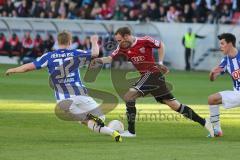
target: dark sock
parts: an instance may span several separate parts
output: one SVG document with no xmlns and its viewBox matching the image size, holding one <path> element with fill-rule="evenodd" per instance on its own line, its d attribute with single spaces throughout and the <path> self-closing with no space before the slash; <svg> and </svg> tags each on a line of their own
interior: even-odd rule
<svg viewBox="0 0 240 160">
<path fill-rule="evenodd" d="M 133 134 L 135 134 L 135 124 L 136 112 L 135 101 L 131 101 L 133 102 L 127 102 L 126 105 L 127 109 L 126 107 L 127 112 L 126 112 L 128 123 L 128 131 Z"/>
<path fill-rule="evenodd" d="M 194 121 L 195 122 L 197 122 L 203 126 L 204 126 L 206 121 L 196 113 L 189 107 L 185 105 L 183 105 L 181 104 L 180 108 L 176 111 L 178 112 L 184 116 L 185 117 Z"/>
</svg>

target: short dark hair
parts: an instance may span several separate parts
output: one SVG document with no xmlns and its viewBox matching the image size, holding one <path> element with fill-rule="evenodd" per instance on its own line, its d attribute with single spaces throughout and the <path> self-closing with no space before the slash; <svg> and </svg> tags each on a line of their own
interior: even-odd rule
<svg viewBox="0 0 240 160">
<path fill-rule="evenodd" d="M 235 35 L 234 35 L 231 33 L 223 33 L 219 35 L 218 34 L 218 38 L 219 40 L 226 39 L 224 40 L 228 43 L 232 43 L 235 48 L 236 43 L 236 39 Z"/>
<path fill-rule="evenodd" d="M 126 35 L 131 35 L 131 30 L 127 27 L 121 27 L 120 29 L 119 27 L 115 33 L 115 35 L 120 34 L 122 37 Z"/>
</svg>

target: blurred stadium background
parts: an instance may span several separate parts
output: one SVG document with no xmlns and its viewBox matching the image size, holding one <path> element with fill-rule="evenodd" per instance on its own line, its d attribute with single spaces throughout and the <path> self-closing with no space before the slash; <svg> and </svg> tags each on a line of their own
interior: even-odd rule
<svg viewBox="0 0 240 160">
<path fill-rule="evenodd" d="M 55 101 L 52 91 L 48 85 L 48 76 L 45 70 L 8 77 L 3 76 L 6 69 L 20 64 L 32 61 L 47 51 L 53 50 L 56 45 L 55 43 L 57 32 L 67 29 L 74 35 L 72 48 L 90 49 L 89 36 L 96 33 L 100 36 L 101 56 L 105 56 L 112 52 L 105 47 L 107 43 L 113 39 L 113 33 L 118 27 L 127 26 L 131 28 L 134 35 L 139 36 L 148 35 L 165 43 L 166 47 L 166 55 L 164 63 L 173 70 L 166 78 L 174 87 L 173 93 L 181 101 L 191 106 L 204 117 L 208 116 L 207 98 L 209 94 L 222 90 L 231 89 L 231 79 L 225 75 L 213 83 L 208 81 L 208 71 L 219 62 L 222 56 L 218 50 L 218 42 L 216 37 L 219 33 L 226 32 L 234 33 L 237 38 L 237 47 L 240 48 L 240 0 L 234 0 L 0 0 L 0 130 L 0 160 L 31 160 L 48 159 L 55 160 L 90 159 L 158 159 L 171 160 L 204 159 L 214 160 L 239 159 L 240 109 L 226 110 L 221 110 L 223 129 L 225 136 L 218 139 L 205 139 L 206 132 L 199 126 L 182 118 L 178 120 L 171 118 L 177 115 L 163 104 L 156 104 L 152 98 L 138 100 L 138 108 L 141 114 L 137 123 L 138 137 L 134 139 L 124 139 L 123 144 L 115 144 L 107 137 L 95 134 L 77 124 L 60 120 L 54 114 Z M 195 56 L 193 62 L 194 72 L 185 72 L 184 51 L 182 39 L 188 28 L 192 28 L 193 32 L 207 37 L 196 41 Z M 116 95 L 115 91 L 111 83 L 110 71 L 106 69 L 101 71 L 95 83 L 85 83 L 88 87 L 100 89 Z M 108 121 L 112 119 L 124 120 L 125 107 L 120 99 L 119 106 L 107 115 Z M 159 120 L 142 117 L 160 112 L 167 115 L 170 119 Z M 130 64 L 124 62 L 116 67 L 123 68 L 132 68 Z M 82 68 L 82 78 L 87 70 Z"/>
<path fill-rule="evenodd" d="M 101 37 L 99 43 L 102 47 L 101 56 L 110 54 L 104 50 L 105 43 L 112 39 L 112 34 L 119 26 L 129 26 L 133 31 L 136 36 L 148 35 L 163 41 L 166 45 L 166 64 L 175 69 L 184 69 L 184 48 L 182 45 L 182 39 L 188 28 L 192 28 L 193 32 L 200 35 L 205 35 L 206 39 L 197 40 L 196 51 L 193 62 L 193 67 L 197 70 L 208 70 L 214 66 L 221 57 L 217 51 L 218 45 L 216 37 L 219 33 L 226 32 L 231 32 L 235 34 L 237 38 L 237 46 L 239 46 L 239 41 L 240 29 L 238 24 L 240 23 L 240 5 L 238 0 L 163 0 L 156 1 L 146 0 L 132 0 L 128 1 L 122 0 L 75 0 L 37 0 L 33 1 L 25 0 L 2 0 L 0 3 L 0 55 L 14 56 L 11 58 L 1 57 L 0 62 L 11 63 L 16 63 L 21 61 L 25 58 L 29 58 L 33 59 L 41 55 L 45 51 L 53 49 L 55 39 L 58 31 L 66 29 L 71 31 L 74 36 L 74 43 L 73 48 L 89 49 L 89 35 L 96 33 Z"/>
</svg>

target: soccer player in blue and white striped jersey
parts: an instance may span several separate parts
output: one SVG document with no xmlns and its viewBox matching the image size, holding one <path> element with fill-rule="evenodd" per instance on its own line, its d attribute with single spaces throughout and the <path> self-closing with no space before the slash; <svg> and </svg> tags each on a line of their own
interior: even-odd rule
<svg viewBox="0 0 240 160">
<path fill-rule="evenodd" d="M 91 51 L 75 50 L 67 49 L 71 46 L 72 34 L 66 31 L 63 31 L 58 34 L 57 40 L 59 49 L 54 51 L 45 53 L 45 54 L 35 61 L 31 63 L 25 64 L 19 67 L 14 68 L 6 70 L 6 76 L 15 73 L 21 73 L 43 68 L 47 67 L 49 73 L 52 86 L 55 92 L 55 97 L 59 106 L 64 102 L 69 101 L 73 102 L 66 107 L 69 107 L 68 111 L 75 116 L 78 115 L 85 116 L 81 118 L 82 123 L 87 125 L 93 131 L 113 136 L 116 141 L 118 142 L 122 140 L 120 134 L 108 127 L 104 126 L 104 124 L 99 117 L 94 116 L 90 113 L 97 110 L 100 116 L 104 117 L 99 110 L 98 105 L 94 100 L 94 99 L 88 96 L 86 87 L 83 84 L 80 78 L 79 66 L 87 61 L 91 61 L 91 57 L 97 57 L 99 54 L 98 38 L 96 35 L 91 37 L 92 49 Z"/>
<path fill-rule="evenodd" d="M 221 136 L 223 135 L 222 128 L 221 130 L 219 115 L 220 117 L 219 105 L 222 104 L 225 109 L 228 109 L 240 106 L 240 53 L 235 46 L 236 41 L 236 37 L 233 34 L 229 33 L 224 33 L 218 36 L 218 37 L 220 44 L 220 49 L 221 51 L 225 56 L 222 60 L 220 64 L 213 69 L 210 73 L 210 80 L 213 81 L 217 78 L 217 76 L 221 75 L 225 73 L 228 73 L 232 79 L 233 83 L 233 90 L 231 91 L 223 91 L 210 95 L 208 99 L 208 103 L 210 107 L 210 119 L 212 124 L 213 124 L 215 135 L 216 137 Z"/>
</svg>

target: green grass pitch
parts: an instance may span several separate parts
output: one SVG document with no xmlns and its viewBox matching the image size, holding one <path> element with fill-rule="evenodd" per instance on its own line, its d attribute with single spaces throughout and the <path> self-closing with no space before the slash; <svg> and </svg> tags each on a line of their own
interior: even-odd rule
<svg viewBox="0 0 240 160">
<path fill-rule="evenodd" d="M 110 159 L 117 160 L 180 160 L 219 160 L 240 159 L 239 151 L 240 149 L 240 109 L 225 110 L 221 108 L 221 113 L 222 126 L 224 133 L 224 137 L 211 139 L 205 138 L 207 133 L 200 125 L 180 117 L 165 106 L 161 104 L 157 104 L 152 98 L 140 99 L 137 104 L 138 109 L 140 113 L 137 118 L 137 137 L 133 139 L 127 139 L 126 137 L 122 143 L 115 143 L 109 136 L 105 136 L 91 132 L 86 127 L 81 126 L 77 123 L 64 121 L 57 118 L 54 113 L 55 102 L 52 90 L 48 87 L 48 76 L 46 71 L 39 71 L 23 74 L 14 75 L 10 77 L 4 77 L 4 71 L 12 65 L 0 65 L 0 160 L 74 160 L 78 159 L 83 160 L 106 160 Z M 208 72 L 184 72 L 172 71 L 166 78 L 174 87 L 173 93 L 178 100 L 192 107 L 196 112 L 205 117 L 208 116 L 207 97 L 209 94 L 226 89 L 231 89 L 231 80 L 227 76 L 223 76 L 213 83 L 208 81 Z M 96 82 L 85 84 L 88 86 L 115 93 L 111 83 L 108 70 L 102 70 Z M 118 107 L 107 115 L 107 121 L 114 119 L 124 120 L 125 105 L 120 101 Z M 160 119 L 156 116 L 160 111 L 165 118 Z"/>
</svg>

